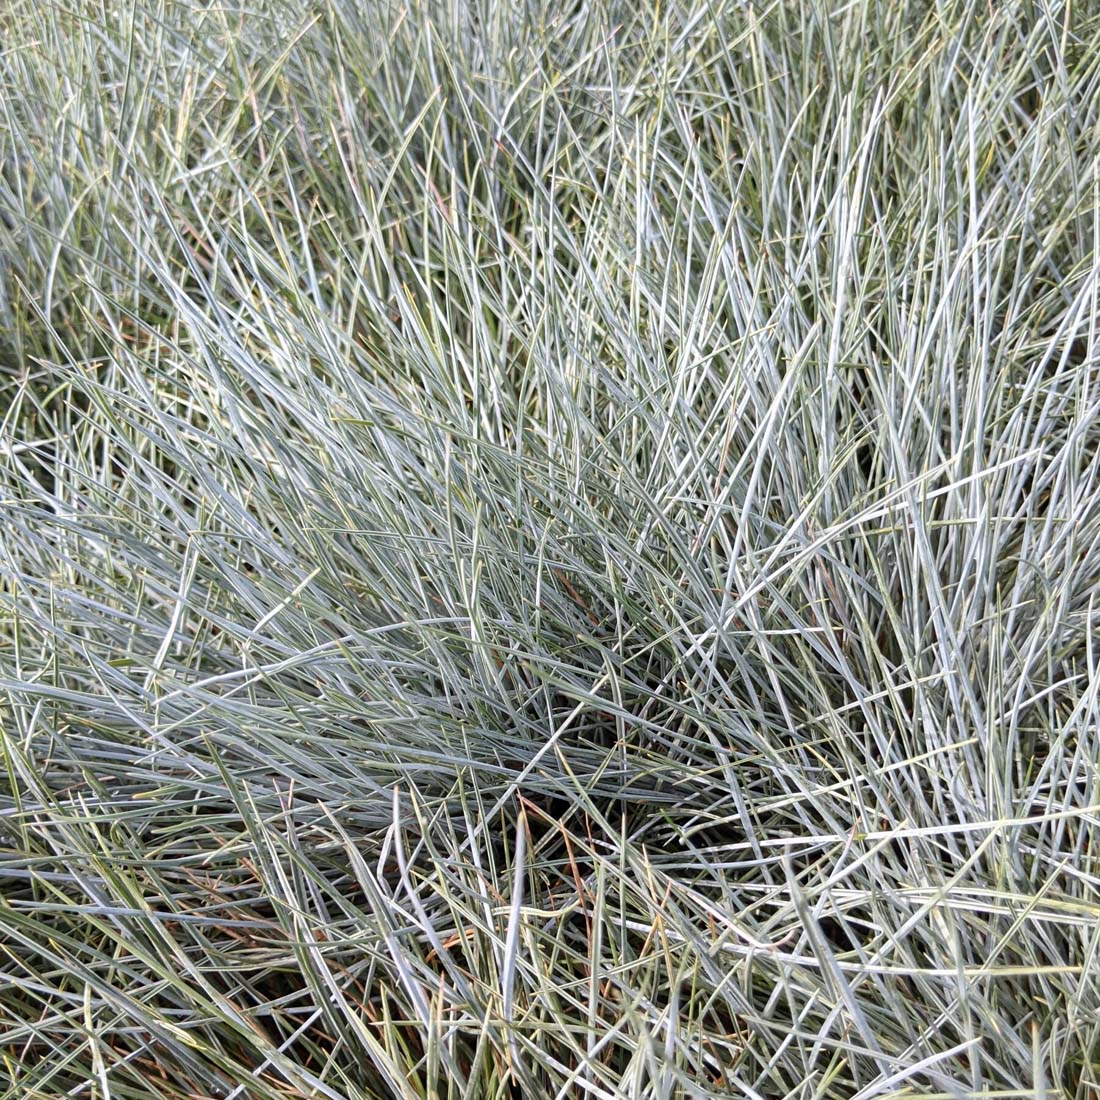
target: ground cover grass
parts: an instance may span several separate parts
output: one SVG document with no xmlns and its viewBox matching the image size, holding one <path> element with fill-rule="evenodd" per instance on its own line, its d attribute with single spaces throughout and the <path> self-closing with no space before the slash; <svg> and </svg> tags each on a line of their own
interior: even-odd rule
<svg viewBox="0 0 1100 1100">
<path fill-rule="evenodd" d="M 538 0 L 5 0 L 0 16 L 0 1088 L 2 1100 L 420 1100 L 739 1097 L 749 1100 L 1094 1100 L 1100 1092 L 1100 264 L 1100 7 L 1089 1 Z"/>
</svg>

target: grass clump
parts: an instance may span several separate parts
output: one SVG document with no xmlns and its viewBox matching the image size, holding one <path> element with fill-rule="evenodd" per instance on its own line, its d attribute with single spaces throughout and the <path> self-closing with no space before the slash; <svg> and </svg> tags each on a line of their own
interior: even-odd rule
<svg viewBox="0 0 1100 1100">
<path fill-rule="evenodd" d="M 759 1100 L 1094 1099 L 1100 1091 L 1100 657 L 1100 308 L 1100 9 L 1088 2 L 860 0 L 850 3 L 257 0 L 244 8 L 189 0 L 7 0 L 0 26 L 0 1097 L 115 1100 L 421 1100 L 733 1097 Z"/>
</svg>

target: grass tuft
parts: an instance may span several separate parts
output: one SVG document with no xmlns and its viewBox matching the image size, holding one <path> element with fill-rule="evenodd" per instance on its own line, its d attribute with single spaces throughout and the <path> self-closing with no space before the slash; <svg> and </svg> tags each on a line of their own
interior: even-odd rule
<svg viewBox="0 0 1100 1100">
<path fill-rule="evenodd" d="M 1097 1100 L 1100 1084 L 1100 8 L 1087 0 L 774 1 L 256 0 L 244 8 L 195 0 L 6 0 L 0 27 L 0 1100 L 689 1100 Z"/>
</svg>

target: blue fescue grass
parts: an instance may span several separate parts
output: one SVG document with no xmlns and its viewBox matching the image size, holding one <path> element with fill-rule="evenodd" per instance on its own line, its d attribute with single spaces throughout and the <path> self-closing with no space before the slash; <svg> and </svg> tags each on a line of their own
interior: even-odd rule
<svg viewBox="0 0 1100 1100">
<path fill-rule="evenodd" d="M 1100 585 L 1100 264 L 1100 8 L 1076 2 L 495 3 L 260 0 L 244 8 L 182 0 L 9 0 L 0 14 L 0 1093 L 3 1100 L 398 1100 L 674 1100 L 1094 1100 L 1100 1088 L 1100 715 L 1096 607 Z"/>
</svg>

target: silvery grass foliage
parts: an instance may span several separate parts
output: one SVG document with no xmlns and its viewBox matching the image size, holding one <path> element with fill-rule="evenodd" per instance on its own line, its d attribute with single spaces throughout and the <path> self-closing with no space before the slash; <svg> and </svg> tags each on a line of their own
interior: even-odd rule
<svg viewBox="0 0 1100 1100">
<path fill-rule="evenodd" d="M 0 722 L 0 1096 L 110 1100 L 540 1100 L 1094 1098 L 1100 1093 L 1100 268 L 1100 9 L 1092 2 L 650 0 L 257 0 L 245 6 L 185 0 L 7 0 L 0 15 Z"/>
</svg>

